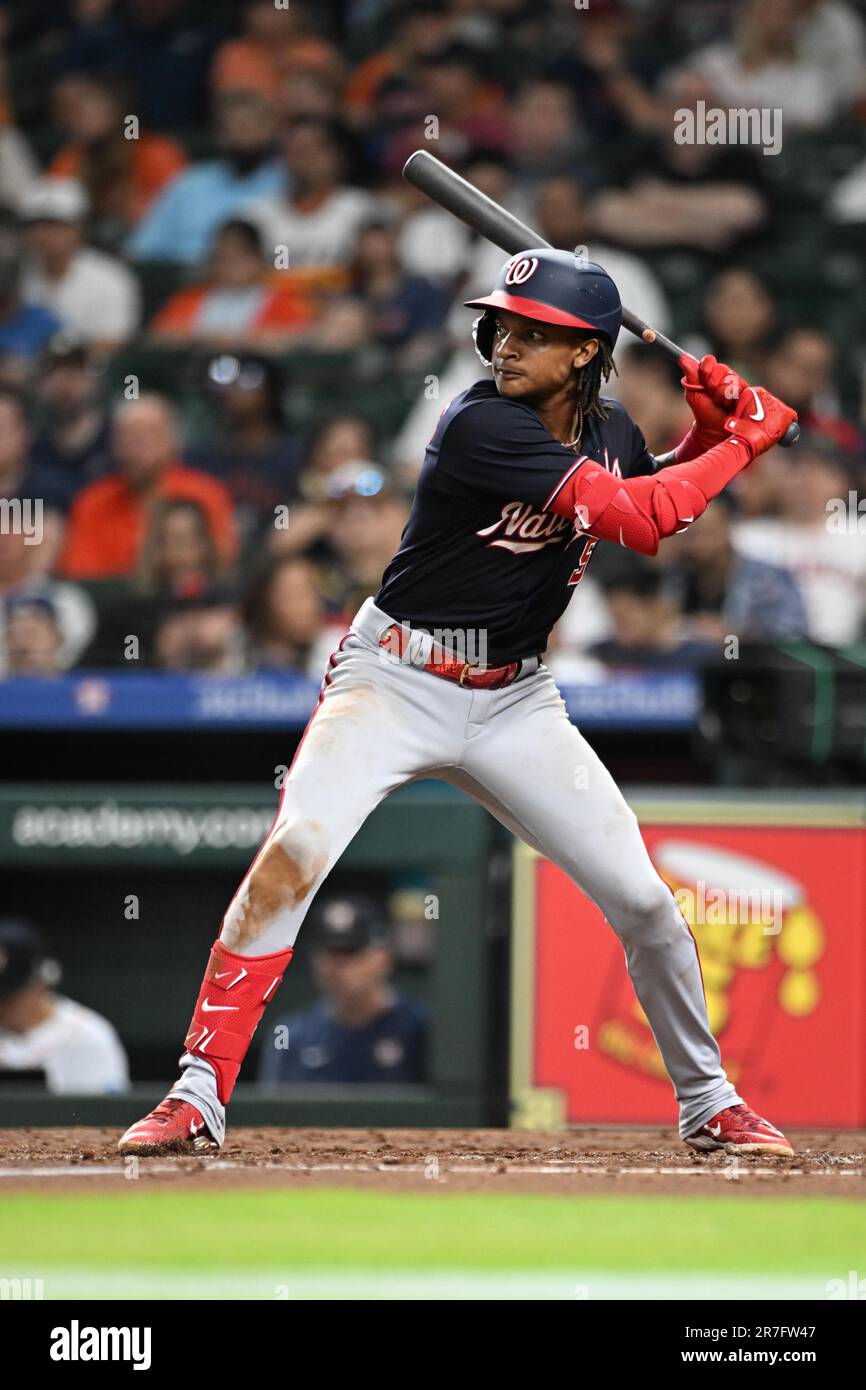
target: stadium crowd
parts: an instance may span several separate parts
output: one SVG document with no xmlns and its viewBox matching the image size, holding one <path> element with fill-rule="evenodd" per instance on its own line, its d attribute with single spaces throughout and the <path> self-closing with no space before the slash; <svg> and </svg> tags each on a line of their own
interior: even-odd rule
<svg viewBox="0 0 866 1390">
<path fill-rule="evenodd" d="M 0 498 L 21 501 L 20 524 L 0 527 L 0 674 L 7 678 L 129 664 L 196 672 L 294 671 L 318 677 L 339 633 L 397 549 L 427 438 L 450 397 L 481 375 L 464 299 L 488 290 L 505 256 L 417 193 L 399 175 L 411 150 L 429 148 L 561 248 L 584 247 L 613 274 L 626 304 L 647 321 L 760 381 L 798 410 L 804 436 L 796 451 L 772 450 L 653 563 L 602 546 L 553 638 L 550 665 L 564 680 L 630 664 L 679 665 L 717 654 L 727 634 L 761 642 L 800 637 L 839 648 L 866 637 L 866 553 L 857 501 L 866 484 L 862 400 L 866 287 L 866 26 L 859 6 L 839 0 L 429 0 L 267 0 L 207 5 L 178 0 L 30 0 L 0 5 Z M 691 423 L 675 366 L 623 332 L 612 385 L 658 453 L 675 445 Z M 677 112 L 700 104 L 781 112 L 782 147 L 676 140 Z"/>
</svg>

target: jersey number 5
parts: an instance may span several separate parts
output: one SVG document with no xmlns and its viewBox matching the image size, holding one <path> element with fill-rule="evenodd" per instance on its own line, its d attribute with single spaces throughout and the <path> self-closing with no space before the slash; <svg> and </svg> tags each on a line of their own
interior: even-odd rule
<svg viewBox="0 0 866 1390">
<path fill-rule="evenodd" d="M 588 537 L 586 540 L 579 559 L 577 567 L 573 570 L 569 579 L 567 582 L 569 586 L 577 585 L 584 575 L 587 565 L 597 543 L 597 538 Z"/>
</svg>

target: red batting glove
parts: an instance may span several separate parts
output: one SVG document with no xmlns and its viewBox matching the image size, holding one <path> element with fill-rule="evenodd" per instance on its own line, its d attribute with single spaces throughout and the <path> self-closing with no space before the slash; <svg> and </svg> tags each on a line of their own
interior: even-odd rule
<svg viewBox="0 0 866 1390">
<path fill-rule="evenodd" d="M 725 422 L 749 384 L 730 367 L 717 361 L 712 355 L 705 355 L 699 362 L 688 356 L 683 365 L 684 374 L 682 381 L 687 402 L 695 418 L 695 424 L 691 433 L 695 443 L 700 446 L 699 452 L 704 452 L 726 438 Z"/>
<path fill-rule="evenodd" d="M 797 413 L 762 387 L 746 386 L 737 402 L 735 412 L 723 423 L 726 436 L 743 440 L 749 447 L 753 459 L 774 446 L 783 438 L 790 424 L 797 420 Z"/>
</svg>

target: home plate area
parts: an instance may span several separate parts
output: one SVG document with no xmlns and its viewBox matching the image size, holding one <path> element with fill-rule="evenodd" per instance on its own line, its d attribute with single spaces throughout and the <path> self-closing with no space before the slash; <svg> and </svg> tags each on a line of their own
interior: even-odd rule
<svg viewBox="0 0 866 1390">
<path fill-rule="evenodd" d="M 791 1160 L 763 1155 L 697 1154 L 682 1143 L 672 1129 L 586 1127 L 554 1132 L 499 1130 L 424 1130 L 247 1128 L 230 1131 L 219 1157 L 125 1158 L 116 1152 L 117 1132 L 105 1128 L 24 1129 L 0 1131 L 0 1183 L 8 1188 L 39 1186 L 52 1190 L 110 1187 L 141 1180 L 149 1184 L 187 1184 L 204 1187 L 345 1187 L 430 1190 L 438 1185 L 454 1191 L 562 1193 L 717 1193 L 721 1196 L 749 1192 L 866 1197 L 866 1134 L 861 1132 L 793 1131 L 789 1136 L 797 1151 Z"/>
</svg>

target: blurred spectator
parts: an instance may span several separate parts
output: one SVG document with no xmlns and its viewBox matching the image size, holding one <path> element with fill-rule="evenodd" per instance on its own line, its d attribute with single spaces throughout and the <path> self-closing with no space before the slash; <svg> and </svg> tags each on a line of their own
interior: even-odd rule
<svg viewBox="0 0 866 1390">
<path fill-rule="evenodd" d="M 439 47 L 419 54 L 415 61 L 414 113 L 387 141 L 379 162 L 389 176 L 398 177 L 408 156 L 431 139 L 431 118 L 436 122 L 434 134 L 439 157 L 450 163 L 459 162 L 471 147 L 481 145 L 493 149 L 509 149 L 513 143 L 514 133 L 504 98 L 504 89 L 496 80 L 488 55 L 472 44 L 454 38 Z"/>
<path fill-rule="evenodd" d="M 835 89 L 839 109 L 847 108 L 851 104 L 862 100 L 866 92 L 866 31 L 862 14 L 855 13 L 855 6 L 844 0 L 801 0 L 796 31 L 797 56 L 822 70 L 825 88 Z"/>
<path fill-rule="evenodd" d="M 207 513 L 200 503 L 189 498 L 178 497 L 161 499 L 152 507 L 142 546 L 137 578 L 139 586 L 144 592 L 182 597 L 201 593 L 215 582 L 221 567 Z"/>
<path fill-rule="evenodd" d="M 96 629 L 96 613 L 91 599 L 76 585 L 52 579 L 45 573 L 47 566 L 40 562 L 41 545 L 31 545 L 22 530 L 0 530 L 0 676 L 8 674 L 4 662 L 8 657 L 5 630 L 6 613 L 21 599 L 45 601 L 56 619 L 60 632 L 59 668 L 66 669 L 73 666 L 92 638 Z"/>
<path fill-rule="evenodd" d="M 108 412 L 101 398 L 98 379 L 85 344 L 71 334 L 59 333 L 52 338 L 40 362 L 40 374 L 33 384 L 33 397 L 39 428 L 32 449 L 33 466 L 48 468 L 64 479 L 70 498 L 85 485 L 108 472 L 111 465 L 109 439 Z"/>
<path fill-rule="evenodd" d="M 561 177 L 575 177 L 590 173 L 589 144 L 576 104 L 567 85 L 548 78 L 533 78 L 518 88 L 514 109 L 514 138 L 508 149 L 509 164 L 519 193 L 528 198 L 538 196 L 541 184 L 550 179 Z"/>
<path fill-rule="evenodd" d="M 617 359 L 618 375 L 616 383 L 616 395 L 631 417 L 638 422 L 652 454 L 663 454 L 678 445 L 694 422 L 681 385 L 682 369 L 657 349 L 632 338 L 624 344 Z"/>
<path fill-rule="evenodd" d="M 816 328 L 794 327 L 781 334 L 766 355 L 762 379 L 767 388 L 797 411 L 801 429 L 831 439 L 854 458 L 859 458 L 863 451 L 863 433 L 839 415 L 834 368 L 834 345 L 829 335 Z"/>
<path fill-rule="evenodd" d="M 277 1022 L 272 1041 L 262 1049 L 258 1079 L 267 1084 L 307 1082 L 354 1084 L 387 1083 L 422 1083 L 426 1078 L 427 1017 L 420 1007 L 397 994 L 388 982 L 394 965 L 382 916 L 371 901 L 357 894 L 331 898 L 311 910 L 312 961 L 314 977 L 323 997 L 305 1011 L 285 1016 Z"/>
<path fill-rule="evenodd" d="M 110 0 L 89 0 L 74 7 L 74 26 L 62 58 L 66 69 L 122 74 L 135 84 L 135 106 L 144 126 L 162 130 L 184 129 L 201 122 L 204 112 L 207 76 L 218 32 L 212 25 L 202 24 L 198 8 L 189 0 L 123 0 L 119 5 Z"/>
<path fill-rule="evenodd" d="M 48 166 L 49 176 L 80 181 L 86 191 L 90 208 L 90 227 L 102 244 L 116 242 L 140 219 L 162 188 L 183 168 L 187 160 L 181 147 L 169 137 L 144 130 L 130 133 L 125 125 L 135 107 L 126 85 L 111 77 L 82 74 L 67 75 L 56 87 L 53 96 L 56 123 L 70 142 L 61 148 Z"/>
<path fill-rule="evenodd" d="M 340 354 L 355 353 L 366 347 L 375 347 L 374 320 L 372 308 L 360 296 L 346 293 L 333 296 L 324 308 L 319 320 L 308 330 L 304 343 L 315 352 Z"/>
<path fill-rule="evenodd" d="M 129 240 L 127 251 L 136 260 L 161 260 L 195 265 L 206 253 L 219 226 L 249 204 L 263 198 L 279 197 L 285 189 L 285 172 L 275 157 L 275 128 L 273 107 L 256 93 L 239 91 L 223 95 L 216 104 L 215 116 L 220 157 L 188 168 L 178 175 L 158 197 Z"/>
<path fill-rule="evenodd" d="M 43 510 L 59 514 L 67 508 L 72 492 L 68 480 L 50 465 L 35 461 L 32 450 L 32 437 L 26 411 L 25 400 L 21 393 L 10 387 L 0 387 L 0 499 L 29 499 L 34 503 L 38 502 Z"/>
<path fill-rule="evenodd" d="M 349 290 L 370 310 L 372 330 L 378 341 L 389 347 L 408 347 L 409 353 L 401 355 L 401 365 L 418 366 L 442 346 L 441 331 L 449 305 L 449 299 L 440 288 L 422 276 L 405 273 L 400 265 L 397 228 L 387 219 L 374 219 L 360 230 L 349 267 Z"/>
<path fill-rule="evenodd" d="M 668 83 L 665 97 L 659 99 L 658 129 L 633 145 L 611 181 L 613 185 L 601 191 L 593 207 L 597 236 L 634 247 L 689 248 L 717 254 L 733 250 L 762 227 L 768 208 L 763 175 L 754 150 L 740 144 L 679 143 L 676 138 L 679 110 L 696 108 L 696 101 L 708 98 L 704 82 L 681 78 Z"/>
<path fill-rule="evenodd" d="M 347 113 L 353 124 L 366 128 L 376 125 L 392 125 L 413 106 L 412 87 L 420 57 L 441 48 L 450 35 L 455 23 L 450 0 L 426 0 L 423 8 L 416 5 L 415 0 L 403 0 L 394 7 L 392 34 L 388 42 L 363 59 L 348 76 L 344 97 Z"/>
<path fill-rule="evenodd" d="M 0 656 L 0 667 L 7 678 L 22 676 L 47 678 L 59 675 L 65 668 L 63 657 L 63 638 L 59 615 L 50 598 L 40 594 L 23 592 L 5 599 L 5 612 L 2 627 L 2 652 Z"/>
<path fill-rule="evenodd" d="M 8 91 L 4 46 L 7 23 L 7 12 L 3 10 L 0 14 L 0 207 L 9 212 L 17 212 L 21 201 L 31 185 L 39 176 L 40 170 L 24 134 L 15 127 L 15 115 L 12 109 Z"/>
<path fill-rule="evenodd" d="M 504 152 L 479 148 L 472 150 L 458 171 L 483 193 L 527 223 L 537 213 L 532 196 L 524 197 L 516 185 L 508 157 Z M 505 253 L 485 237 L 466 228 L 468 234 L 461 269 L 466 271 L 459 283 L 459 293 L 454 295 L 454 312 L 463 315 L 453 329 L 459 337 L 463 334 L 466 314 L 462 301 L 488 293 L 505 259 Z M 407 264 L 407 237 L 404 223 L 400 240 L 401 259 Z M 427 248 L 426 255 L 428 262 L 435 253 L 435 248 Z M 413 249 L 413 256 L 417 257 L 421 248 Z M 421 273 L 426 273 L 421 262 Z"/>
<path fill-rule="evenodd" d="M 669 549 L 670 562 L 665 568 L 664 589 L 682 614 L 682 633 L 690 639 L 719 647 L 726 636 L 732 634 L 744 641 L 769 641 L 805 637 L 807 628 L 806 614 L 800 589 L 793 574 L 788 569 L 737 553 L 732 546 L 729 494 L 722 494 L 695 523 L 674 539 Z"/>
<path fill-rule="evenodd" d="M 245 213 L 261 230 L 266 255 L 275 256 L 278 248 L 285 248 L 289 264 L 280 268 L 316 268 L 345 266 L 349 259 L 361 224 L 375 209 L 374 199 L 365 190 L 344 183 L 346 160 L 345 140 L 336 123 L 303 116 L 289 123 L 283 133 L 283 146 L 289 191 L 283 198 L 274 197 L 251 205 Z"/>
<path fill-rule="evenodd" d="M 774 302 L 764 282 L 753 272 L 744 268 L 732 267 L 721 272 L 710 283 L 704 304 L 704 320 L 714 355 L 748 378 L 762 379 L 762 366 L 767 343 L 775 324 L 776 310 Z"/>
<path fill-rule="evenodd" d="M 258 228 L 246 220 L 232 219 L 219 228 L 208 263 L 204 283 L 177 292 L 152 320 L 150 336 L 170 342 L 240 349 L 244 347 L 286 348 L 315 318 L 317 312 L 308 290 L 295 282 L 290 274 L 276 274 L 272 262 L 265 258 Z"/>
<path fill-rule="evenodd" d="M 611 636 L 590 646 L 587 653 L 611 668 L 633 667 L 678 668 L 701 659 L 705 649 L 701 643 L 681 639 L 678 629 L 678 616 L 676 606 L 663 590 L 663 575 L 660 567 L 628 560 L 607 584 L 606 597 L 613 629 Z"/>
<path fill-rule="evenodd" d="M 848 5 L 832 0 L 746 0 L 736 10 L 733 36 L 692 54 L 687 60 L 687 69 L 708 82 L 715 103 L 725 108 L 781 108 L 786 130 L 823 128 L 862 94 L 866 77 L 863 22 Z"/>
<path fill-rule="evenodd" d="M 216 584 L 170 602 L 158 623 L 155 638 L 155 662 L 159 669 L 172 672 L 221 675 L 239 674 L 243 668 L 243 637 L 236 593 L 222 584 Z"/>
<path fill-rule="evenodd" d="M 456 282 L 469 263 L 474 241 L 467 227 L 460 220 L 436 205 L 423 193 L 405 180 L 400 179 L 389 187 L 388 201 L 400 214 L 399 253 L 401 262 L 407 273 L 422 275 L 453 293 Z"/>
<path fill-rule="evenodd" d="M 312 499 L 324 498 L 327 479 L 341 466 L 376 456 L 376 441 L 373 427 L 369 419 L 357 413 L 330 414 L 318 421 L 308 443 L 306 460 L 302 478 L 304 494 Z"/>
<path fill-rule="evenodd" d="M 237 544 L 230 494 L 218 481 L 179 463 L 178 429 L 171 406 L 163 397 L 145 394 L 138 400 L 124 402 L 117 408 L 113 420 L 112 441 L 117 473 L 87 486 L 76 498 L 69 518 L 69 529 L 61 569 L 68 578 L 91 579 L 129 576 L 137 566 L 149 507 L 161 497 L 185 497 L 201 503 L 208 516 L 217 549 L 224 566 L 235 559 Z"/>
<path fill-rule="evenodd" d="M 761 456 L 761 468 L 746 468 L 735 478 L 729 488 L 730 495 L 735 499 L 740 518 L 777 516 L 781 513 L 783 496 L 790 483 L 789 453 L 777 446 Z"/>
<path fill-rule="evenodd" d="M 859 514 L 851 514 L 850 497 L 856 481 L 841 460 L 838 449 L 830 443 L 804 434 L 795 450 L 790 451 L 787 484 L 782 493 L 779 517 L 746 519 L 734 527 L 734 546 L 742 556 L 785 568 L 795 575 L 805 601 L 809 638 L 831 646 L 843 646 L 861 639 L 866 615 L 866 547 L 858 528 Z M 837 523 L 834 509 L 842 511 L 848 521 L 841 528 Z"/>
<path fill-rule="evenodd" d="M 280 120 L 291 121 L 304 116 L 333 121 L 344 115 L 341 97 L 341 85 L 335 80 L 327 80 L 326 76 L 314 68 L 309 69 L 301 68 L 289 68 L 279 93 L 277 107 Z"/>
<path fill-rule="evenodd" d="M 584 7 L 575 23 L 574 6 L 560 0 L 561 18 L 555 14 L 548 25 L 545 47 L 549 53 L 544 72 L 572 89 L 581 117 L 596 144 L 603 139 L 611 146 L 654 126 L 658 117 L 653 93 L 658 78 L 657 47 L 641 29 L 651 26 L 659 5 L 641 6 L 626 5 L 617 0 L 602 0 Z M 682 4 L 676 9 L 677 29 L 682 25 Z M 706 0 L 698 1 L 706 9 Z"/>
<path fill-rule="evenodd" d="M 321 581 L 326 598 L 334 610 L 350 618 L 366 597 L 379 587 L 385 569 L 399 548 L 400 539 L 408 517 L 408 507 L 382 470 L 372 464 L 359 461 L 342 466 L 328 477 L 325 488 L 330 516 L 327 534 L 336 562 L 321 566 Z"/>
<path fill-rule="evenodd" d="M 283 379 L 279 364 L 265 356 L 225 354 L 210 361 L 207 371 L 207 392 L 214 411 L 210 437 L 186 451 L 188 464 L 218 478 L 231 494 L 242 539 L 249 541 L 264 525 L 275 526 L 277 508 L 291 503 L 297 495 L 300 460 L 299 448 L 287 428 L 282 405 Z"/>
<path fill-rule="evenodd" d="M 61 325 L 55 313 L 39 304 L 28 302 L 21 295 L 23 260 L 19 238 L 12 229 L 0 229 L 0 355 L 6 359 L 4 366 L 4 378 L 8 380 L 12 363 L 18 363 L 17 371 L 11 372 L 25 379 L 45 345 Z"/>
<path fill-rule="evenodd" d="M 54 1094 L 112 1094 L 126 1090 L 129 1083 L 126 1055 L 114 1027 L 96 1012 L 56 992 L 61 973 L 60 967 L 35 929 L 28 922 L 7 918 L 0 921 L 0 1073 L 43 1073 L 48 1091 Z"/>
<path fill-rule="evenodd" d="M 316 33 L 312 20 L 312 8 L 303 0 L 296 0 L 290 5 L 275 5 L 273 0 L 248 0 L 244 7 L 242 37 L 226 41 L 218 51 L 211 72 L 211 84 L 215 91 L 255 90 L 268 100 L 277 101 L 285 75 L 309 64 L 320 74 L 342 70 L 338 50 Z"/>
<path fill-rule="evenodd" d="M 591 199 L 588 190 L 570 176 L 548 179 L 540 185 L 533 223 L 551 244 L 562 249 L 574 250 L 603 265 L 616 283 L 623 304 L 660 332 L 667 332 L 670 324 L 670 313 L 664 291 L 646 261 L 615 246 L 603 243 L 594 237 Z M 626 334 L 622 342 L 627 343 L 629 339 Z"/>
<path fill-rule="evenodd" d="M 83 224 L 87 209 L 87 197 L 78 181 L 67 179 L 46 179 L 33 186 L 23 201 L 21 212 L 27 226 L 25 234 L 28 258 L 23 284 L 25 297 L 53 311 L 68 330 L 75 332 L 97 350 L 109 352 L 132 335 L 140 319 L 139 287 L 133 273 L 119 260 L 83 244 Z"/>
<path fill-rule="evenodd" d="M 256 671 L 294 671 L 318 678 L 335 644 L 335 626 L 329 626 L 323 597 L 318 586 L 314 566 L 301 556 L 285 555 L 270 558 L 255 574 L 249 586 L 244 603 L 244 617 L 249 646 L 247 661 L 248 669 Z"/>
<path fill-rule="evenodd" d="M 329 543 L 331 508 L 327 500 L 327 490 L 330 478 L 341 468 L 375 456 L 376 442 L 372 425 L 368 419 L 358 414 L 347 413 L 323 417 L 318 421 L 306 446 L 306 458 L 298 480 L 298 489 L 302 501 L 291 510 L 291 525 L 287 528 L 274 529 L 270 537 L 270 552 L 278 555 L 308 553 L 333 561 L 333 553 Z"/>
<path fill-rule="evenodd" d="M 149 509 L 136 572 L 127 579 L 101 585 L 98 591 L 99 615 L 97 637 L 84 655 L 82 664 L 99 668 L 115 666 L 125 667 L 130 657 L 127 638 L 133 632 L 138 640 L 133 659 L 147 666 L 156 663 L 157 633 L 179 603 L 186 614 L 189 602 L 199 603 L 217 586 L 222 568 L 207 513 L 199 502 L 183 497 L 158 499 Z M 174 653 L 170 633 L 165 650 Z M 172 630 L 184 629 L 181 621 Z"/>
</svg>

